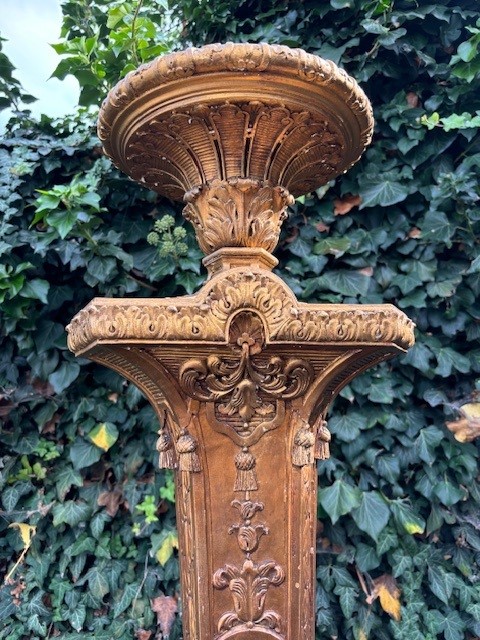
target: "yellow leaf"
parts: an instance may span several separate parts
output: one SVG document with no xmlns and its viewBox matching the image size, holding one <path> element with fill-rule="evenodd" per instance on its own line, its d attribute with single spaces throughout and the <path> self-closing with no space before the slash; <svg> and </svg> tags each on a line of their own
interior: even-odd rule
<svg viewBox="0 0 480 640">
<path fill-rule="evenodd" d="M 364 630 L 361 630 L 359 631 L 358 640 L 368 640 L 368 638 Z"/>
<path fill-rule="evenodd" d="M 13 522 L 8 527 L 18 528 L 25 550 L 29 548 L 32 538 L 36 532 L 36 526 L 31 525 L 24 523 Z"/>
<path fill-rule="evenodd" d="M 469 403 L 465 404 L 460 407 L 461 412 L 469 419 L 480 419 L 480 403 L 477 402 L 473 403 Z"/>
<path fill-rule="evenodd" d="M 111 423 L 105 422 L 103 423 L 99 423 L 88 435 L 89 439 L 98 447 L 105 451 L 107 451 L 111 448 L 118 438 L 118 429 Z"/>
<path fill-rule="evenodd" d="M 406 531 L 410 534 L 415 534 L 419 533 L 420 534 L 424 532 L 424 527 L 419 524 L 420 523 L 414 522 L 404 522 L 403 525 Z"/>
<path fill-rule="evenodd" d="M 401 619 L 400 591 L 397 586 L 394 578 L 390 575 L 384 574 L 373 581 L 375 586 L 374 596 L 379 598 L 382 609 L 397 621 Z"/>
<path fill-rule="evenodd" d="M 160 547 L 156 553 L 156 557 L 160 564 L 164 566 L 173 554 L 173 549 L 176 548 L 178 549 L 178 538 L 176 534 L 172 532 L 167 535 Z"/>
</svg>

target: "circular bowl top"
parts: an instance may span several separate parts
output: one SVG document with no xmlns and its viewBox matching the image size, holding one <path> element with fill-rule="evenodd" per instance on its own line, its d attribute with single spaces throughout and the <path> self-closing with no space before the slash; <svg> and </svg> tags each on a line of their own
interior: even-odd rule
<svg viewBox="0 0 480 640">
<path fill-rule="evenodd" d="M 295 196 L 311 191 L 344 172 L 357 161 L 372 137 L 373 120 L 370 102 L 356 82 L 332 62 L 296 49 L 276 45 L 227 43 L 194 48 L 160 57 L 130 73 L 110 91 L 100 110 L 98 132 L 106 153 L 120 169 L 142 184 L 175 200 L 182 200 L 185 192 L 220 179 L 250 178 L 286 188 Z"/>
</svg>

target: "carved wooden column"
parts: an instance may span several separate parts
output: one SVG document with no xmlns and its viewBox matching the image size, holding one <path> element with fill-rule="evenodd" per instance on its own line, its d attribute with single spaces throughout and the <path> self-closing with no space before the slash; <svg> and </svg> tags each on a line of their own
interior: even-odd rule
<svg viewBox="0 0 480 640">
<path fill-rule="evenodd" d="M 101 109 L 99 131 L 106 152 L 118 166 L 136 180 L 169 197 L 186 202 L 185 216 L 193 223 L 210 278 L 196 295 L 166 299 L 94 299 L 68 325 L 70 349 L 117 371 L 140 387 L 154 407 L 162 424 L 157 446 L 162 466 L 176 469 L 178 526 L 180 543 L 185 638 L 192 640 L 313 639 L 314 630 L 316 498 L 317 483 L 316 460 L 329 456 L 329 434 L 324 418 L 329 403 L 342 386 L 370 366 L 402 352 L 413 344 L 413 323 L 391 305 L 340 305 L 299 303 L 284 282 L 271 271 L 278 261 L 272 256 L 291 197 L 311 191 L 351 167 L 369 142 L 373 123 L 369 102 L 357 84 L 335 65 L 297 49 L 269 45 L 229 44 L 192 49 L 160 58 L 129 75 L 113 89 Z"/>
</svg>

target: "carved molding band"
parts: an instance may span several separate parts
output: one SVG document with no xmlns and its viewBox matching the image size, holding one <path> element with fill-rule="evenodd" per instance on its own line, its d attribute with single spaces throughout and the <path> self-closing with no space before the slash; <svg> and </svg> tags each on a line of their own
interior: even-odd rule
<svg viewBox="0 0 480 640">
<path fill-rule="evenodd" d="M 322 305 L 299 303 L 278 277 L 266 271 L 232 269 L 230 273 L 216 275 L 196 295 L 174 299 L 95 299 L 76 315 L 67 327 L 69 349 L 78 354 L 92 346 L 98 341 L 113 342 L 120 341 L 125 342 L 186 341 L 199 339 L 225 343 L 228 319 L 238 311 L 252 308 L 260 313 L 268 326 L 267 342 L 294 341 L 315 343 L 380 343 L 396 345 L 400 349 L 407 349 L 414 344 L 414 323 L 392 305 Z"/>
</svg>

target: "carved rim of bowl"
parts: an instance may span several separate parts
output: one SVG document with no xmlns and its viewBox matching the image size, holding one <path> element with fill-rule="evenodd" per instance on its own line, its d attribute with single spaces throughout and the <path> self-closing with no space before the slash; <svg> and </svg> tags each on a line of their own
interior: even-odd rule
<svg viewBox="0 0 480 640">
<path fill-rule="evenodd" d="M 197 184 L 191 179 L 172 189 L 163 188 L 165 180 L 143 179 L 135 166 L 138 162 L 138 154 L 131 154 L 131 149 L 151 127 L 167 117 L 207 108 L 217 109 L 223 105 L 239 105 L 265 103 L 267 109 L 285 108 L 298 113 L 307 111 L 313 116 L 308 123 L 323 122 L 337 137 L 337 159 L 333 167 L 325 174 L 312 167 L 312 180 L 282 184 L 296 196 L 320 186 L 346 170 L 355 163 L 371 140 L 373 125 L 372 109 L 369 100 L 354 79 L 332 62 L 298 49 L 278 45 L 239 43 L 226 43 L 188 49 L 159 57 L 131 72 L 110 91 L 100 110 L 98 132 L 106 153 L 118 167 L 138 181 L 175 199 L 181 200 L 181 192 L 205 183 L 214 178 L 231 178 L 233 174 L 204 176 Z M 264 179 L 268 177 L 246 174 L 237 176 Z M 182 163 L 175 156 L 172 163 L 178 166 Z M 306 131 L 305 140 L 311 135 Z M 148 158 L 143 164 L 148 167 Z"/>
</svg>

